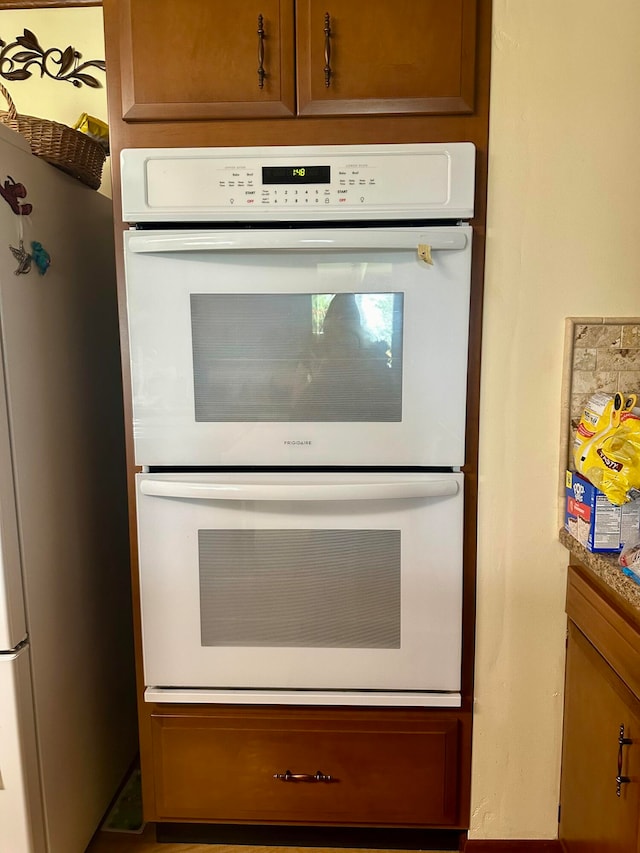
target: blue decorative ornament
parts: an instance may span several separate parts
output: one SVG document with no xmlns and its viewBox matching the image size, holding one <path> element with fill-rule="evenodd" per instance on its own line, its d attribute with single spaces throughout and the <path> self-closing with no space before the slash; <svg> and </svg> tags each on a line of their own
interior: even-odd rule
<svg viewBox="0 0 640 853">
<path fill-rule="evenodd" d="M 31 242 L 32 257 L 40 275 L 44 275 L 47 271 L 51 263 L 51 258 L 47 251 L 43 248 L 42 244 L 36 241 Z"/>
</svg>

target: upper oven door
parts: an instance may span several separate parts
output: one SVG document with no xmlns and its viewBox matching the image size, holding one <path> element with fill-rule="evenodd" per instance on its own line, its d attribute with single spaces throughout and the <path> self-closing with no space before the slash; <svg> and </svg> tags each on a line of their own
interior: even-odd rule
<svg viewBox="0 0 640 853">
<path fill-rule="evenodd" d="M 472 228 L 452 225 L 447 227 L 274 229 L 127 232 L 125 238 L 127 296 L 132 370 L 136 464 L 162 466 L 227 466 L 250 465 L 297 466 L 461 466 L 464 462 L 465 416 Z"/>
</svg>

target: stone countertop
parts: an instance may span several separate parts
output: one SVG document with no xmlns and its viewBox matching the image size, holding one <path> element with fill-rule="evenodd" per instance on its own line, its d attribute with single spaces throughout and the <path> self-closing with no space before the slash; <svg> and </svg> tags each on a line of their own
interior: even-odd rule
<svg viewBox="0 0 640 853">
<path fill-rule="evenodd" d="M 559 537 L 562 544 L 576 556 L 579 560 L 608 586 L 636 610 L 640 617 L 640 585 L 623 574 L 618 562 L 618 554 L 594 553 L 589 551 L 582 545 L 565 529 L 561 529 Z"/>
</svg>

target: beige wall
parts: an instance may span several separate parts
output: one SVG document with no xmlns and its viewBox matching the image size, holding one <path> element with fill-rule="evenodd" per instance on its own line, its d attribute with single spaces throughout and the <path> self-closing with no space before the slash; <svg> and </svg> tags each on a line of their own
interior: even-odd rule
<svg viewBox="0 0 640 853">
<path fill-rule="evenodd" d="M 44 50 L 54 47 L 64 50 L 70 44 L 82 54 L 82 61 L 105 59 L 102 19 L 102 10 L 98 7 L 36 10 L 0 10 L 0 36 L 5 43 L 9 44 L 27 28 L 36 35 Z M 34 75 L 26 81 L 12 81 L 0 80 L 9 91 L 19 113 L 50 119 L 73 127 L 83 111 L 106 122 L 107 116 L 105 73 L 97 69 L 87 69 L 87 73 L 96 78 L 102 85 L 98 90 L 87 86 L 75 87 L 70 83 L 39 76 L 39 70 L 36 65 L 30 69 Z M 103 170 L 101 192 L 110 196 L 110 161 L 108 157 Z M 4 98 L 0 95 L 0 109 L 5 109 Z"/>
<path fill-rule="evenodd" d="M 565 620 L 563 608 L 567 554 L 557 541 L 557 488 L 563 336 L 565 316 L 637 316 L 640 312 L 640 263 L 637 224 L 640 195 L 640 2 L 631 0 L 494 0 L 494 17 L 487 260 L 482 373 L 476 693 L 472 797 L 472 838 L 550 838 L 556 836 L 561 729 Z"/>
<path fill-rule="evenodd" d="M 472 838 L 548 838 L 556 836 L 565 622 L 563 611 L 566 553 L 557 540 L 557 486 L 564 316 L 640 315 L 640 258 L 637 252 L 637 206 L 640 199 L 640 2 L 633 0 L 494 0 L 493 82 L 481 426 L 478 612 Z M 100 9 L 0 12 L 0 34 L 6 42 L 26 26 L 34 30 L 44 46 L 74 44 L 87 59 L 104 58 Z M 34 80 L 10 85 L 19 110 L 72 124 L 83 110 L 106 121 L 105 90 L 78 89 L 60 82 Z"/>
</svg>

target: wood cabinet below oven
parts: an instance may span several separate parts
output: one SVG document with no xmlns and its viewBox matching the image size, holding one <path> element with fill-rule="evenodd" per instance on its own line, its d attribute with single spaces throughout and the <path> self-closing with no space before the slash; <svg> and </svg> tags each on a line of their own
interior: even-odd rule
<svg viewBox="0 0 640 853">
<path fill-rule="evenodd" d="M 406 0 L 370 0 L 365 6 L 358 0 L 341 0 L 333 5 L 312 0 L 252 0 L 238 4 L 212 0 L 104 0 L 107 33 L 118 33 L 122 95 L 122 117 L 126 122 L 202 120 L 224 118 L 256 118 L 323 115 L 332 116 L 391 114 L 466 114 L 474 111 L 476 26 L 476 0 L 424 0 L 419 4 Z"/>
<path fill-rule="evenodd" d="M 566 676 L 560 824 L 559 836 L 567 853 L 600 853 L 605 850 L 617 853 L 637 853 L 640 809 L 640 619 L 637 613 L 581 566 L 570 566 L 567 597 L 569 625 Z"/>
<path fill-rule="evenodd" d="M 230 823 L 293 824 L 319 825 L 456 827 L 460 825 L 461 769 L 470 737 L 464 714 L 415 710 L 337 709 L 218 706 L 155 706 L 150 716 L 156 820 Z"/>
</svg>

